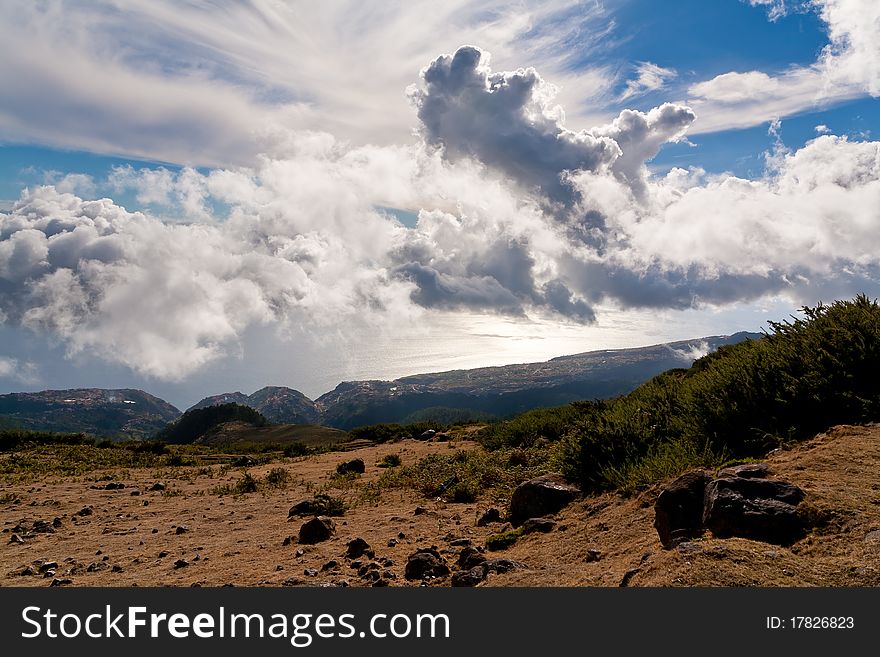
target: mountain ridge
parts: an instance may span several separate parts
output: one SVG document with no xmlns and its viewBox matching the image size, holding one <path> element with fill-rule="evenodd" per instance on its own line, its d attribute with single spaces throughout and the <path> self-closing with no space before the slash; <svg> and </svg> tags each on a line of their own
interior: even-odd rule
<svg viewBox="0 0 880 657">
<path fill-rule="evenodd" d="M 464 411 L 503 418 L 541 406 L 557 406 L 581 399 L 606 398 L 622 394 L 665 370 L 689 365 L 695 358 L 727 344 L 763 337 L 759 333 L 740 332 L 729 335 L 719 335 L 631 348 L 595 350 L 554 357 L 545 361 L 415 374 L 391 380 L 371 379 L 340 382 L 336 387 L 313 400 L 297 390 L 283 386 L 266 386 L 248 395 L 238 391 L 207 396 L 186 410 L 193 410 L 232 402 L 253 408 L 275 424 L 322 424 L 339 429 L 386 422 L 401 422 L 414 413 L 430 416 L 432 409 Z M 183 414 L 178 408 L 146 392 L 133 389 L 110 390 L 89 388 L 0 395 L 0 422 L 43 431 L 80 431 L 97 435 L 125 435 L 139 438 L 150 437 Z"/>
</svg>

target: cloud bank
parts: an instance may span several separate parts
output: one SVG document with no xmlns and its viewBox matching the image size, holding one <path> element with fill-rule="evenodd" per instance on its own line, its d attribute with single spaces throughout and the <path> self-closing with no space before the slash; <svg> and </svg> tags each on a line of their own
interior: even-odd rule
<svg viewBox="0 0 880 657">
<path fill-rule="evenodd" d="M 484 51 L 466 45 L 429 63 L 409 93 L 420 121 L 421 141 L 410 146 L 351 146 L 324 133 L 289 132 L 252 166 L 208 171 L 117 168 L 108 180 L 92 182 L 114 192 L 133 191 L 141 201 L 162 208 L 162 218 L 125 209 L 109 198 L 90 201 L 50 184 L 27 190 L 9 212 L 0 214 L 0 317 L 5 324 L 45 334 L 64 345 L 69 354 L 92 354 L 155 378 L 177 380 L 239 349 L 242 336 L 250 327 L 268 327 L 281 336 L 294 330 L 333 335 L 358 327 L 385 329 L 417 317 L 430 322 L 432 310 L 463 310 L 591 323 L 599 307 L 676 309 L 736 303 L 778 294 L 804 302 L 880 289 L 880 143 L 823 134 L 795 152 L 780 146 L 768 156 L 766 174 L 755 181 L 676 168 L 663 178 L 651 175 L 646 165 L 666 142 L 682 139 L 697 117 L 689 106 L 668 103 L 645 112 L 624 109 L 613 121 L 587 130 L 571 131 L 549 85 L 534 68 L 494 72 Z M 415 227 L 404 227 L 381 208 L 397 208 L 419 214 Z"/>
</svg>

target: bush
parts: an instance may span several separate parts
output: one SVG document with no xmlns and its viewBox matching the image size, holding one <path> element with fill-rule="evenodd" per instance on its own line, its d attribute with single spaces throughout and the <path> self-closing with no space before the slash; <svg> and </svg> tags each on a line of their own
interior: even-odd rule
<svg viewBox="0 0 880 657">
<path fill-rule="evenodd" d="M 283 468 L 278 467 L 270 470 L 265 477 L 267 484 L 273 487 L 278 488 L 285 487 L 290 478 L 288 471 Z"/>
<path fill-rule="evenodd" d="M 366 439 L 377 443 L 394 442 L 405 439 L 417 438 L 427 430 L 432 429 L 439 432 L 445 427 L 438 422 L 434 421 L 424 421 L 408 424 L 386 423 L 360 427 L 350 430 L 349 433 L 352 439 Z"/>
<path fill-rule="evenodd" d="M 386 454 L 380 462 L 377 463 L 377 467 L 384 468 L 395 467 L 401 465 L 402 462 L 400 456 L 397 454 Z"/>
<path fill-rule="evenodd" d="M 44 445 L 95 445 L 95 438 L 82 433 L 66 434 L 15 429 L 0 431 L 0 452 L 10 451 L 29 444 Z"/>
<path fill-rule="evenodd" d="M 233 491 L 234 493 L 239 495 L 257 492 L 258 488 L 258 481 L 249 473 L 245 473 L 241 479 L 235 484 Z"/>
<path fill-rule="evenodd" d="M 296 442 L 286 445 L 283 451 L 285 457 L 296 457 L 305 456 L 310 453 L 309 447 L 303 443 L 299 442 Z"/>
<path fill-rule="evenodd" d="M 649 381 L 627 395 L 611 400 L 579 405 L 577 417 L 563 441 L 565 472 L 589 490 L 615 489 L 633 490 L 696 465 L 714 465 L 726 459 L 760 456 L 776 446 L 804 439 L 839 423 L 860 423 L 880 419 L 880 314 L 879 304 L 862 295 L 853 300 L 801 309 L 804 317 L 770 324 L 770 330 L 763 338 L 721 347 L 718 351 L 696 361 L 689 370 L 672 370 Z"/>
</svg>

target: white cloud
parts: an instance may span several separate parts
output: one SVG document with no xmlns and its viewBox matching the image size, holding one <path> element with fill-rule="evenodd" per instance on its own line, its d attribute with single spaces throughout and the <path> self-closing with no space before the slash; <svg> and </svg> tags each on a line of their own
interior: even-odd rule
<svg viewBox="0 0 880 657">
<path fill-rule="evenodd" d="M 600 4 L 568 0 L 509 2 L 394 0 L 382 3 L 341 0 L 325 3 L 278 3 L 267 0 L 227 4 L 222 10 L 209 4 L 147 0 L 46 3 L 16 0 L 6 3 L 0 27 L 0 87 L 10 90 L 0 101 L 0 138 L 197 166 L 250 166 L 288 130 L 319 130 L 356 143 L 389 144 L 409 139 L 414 121 L 403 91 L 430 57 L 466 42 L 484 43 L 510 69 L 530 62 L 553 74 L 573 115 L 587 121 L 597 98 L 609 93 L 614 76 L 602 67 L 571 71 L 570 57 L 587 52 L 610 33 L 611 22 Z M 580 45 L 576 54 L 567 46 L 574 37 Z"/>
<path fill-rule="evenodd" d="M 769 19 L 774 21 L 786 15 L 787 11 L 786 2 L 785 0 L 747 0 L 751 6 L 767 7 Z"/>
<path fill-rule="evenodd" d="M 38 369 L 35 363 L 28 361 L 23 362 L 16 358 L 3 356 L 0 356 L 0 380 L 10 380 L 19 383 L 30 385 L 39 382 Z"/>
<path fill-rule="evenodd" d="M 536 316 L 592 323 L 599 307 L 674 309 L 727 304 L 781 294 L 802 301 L 880 289 L 880 143 L 823 135 L 794 152 L 778 143 L 763 177 L 752 181 L 678 169 L 657 180 L 644 166 L 666 142 L 682 139 L 696 117 L 689 107 L 666 103 L 647 112 L 625 110 L 612 122 L 584 131 L 570 130 L 550 84 L 535 70 L 493 71 L 479 48 L 464 48 L 430 62 L 413 93 L 426 142 L 403 146 L 352 146 L 325 133 L 280 131 L 271 152 L 256 158 L 254 166 L 211 170 L 115 169 L 107 183 L 163 207 L 174 221 L 128 212 L 109 199 L 87 201 L 49 186 L 30 189 L 0 220 L 0 316 L 6 324 L 46 334 L 63 343 L 69 355 L 92 354 L 156 378 L 179 379 L 239 350 L 242 336 L 254 328 L 319 335 L 331 340 L 354 327 L 389 327 L 436 310 L 495 312 L 518 318 Z M 409 230 L 377 209 L 385 206 L 418 211 L 417 225 Z M 215 200 L 228 206 L 228 217 L 212 216 Z"/>
<path fill-rule="evenodd" d="M 815 132 L 820 135 L 825 134 L 829 134 L 831 131 L 826 124 L 819 124 L 814 127 Z"/>
<path fill-rule="evenodd" d="M 753 126 L 778 117 L 785 117 L 805 110 L 821 108 L 843 101 L 867 95 L 880 96 L 880 4 L 873 0 L 812 0 L 804 4 L 817 12 L 826 25 L 830 42 L 822 51 L 814 64 L 807 66 L 792 66 L 780 72 L 768 73 L 760 71 L 730 72 L 691 86 L 688 90 L 688 103 L 700 117 L 691 132 L 700 133 Z M 772 0 L 751 0 L 752 5 L 766 5 L 770 7 L 770 17 L 774 19 L 785 14 L 785 3 Z"/>
<path fill-rule="evenodd" d="M 626 86 L 619 98 L 621 102 L 633 97 L 640 96 L 653 91 L 656 91 L 664 87 L 666 83 L 675 78 L 678 74 L 672 69 L 664 68 L 650 62 L 639 62 L 636 67 L 636 77 L 627 81 Z"/>
</svg>

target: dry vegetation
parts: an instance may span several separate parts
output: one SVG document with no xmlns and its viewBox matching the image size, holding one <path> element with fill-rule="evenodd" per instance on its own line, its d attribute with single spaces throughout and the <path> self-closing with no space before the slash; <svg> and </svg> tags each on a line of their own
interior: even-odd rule
<svg viewBox="0 0 880 657">
<path fill-rule="evenodd" d="M 354 537 L 364 537 L 395 576 L 390 585 L 406 585 L 402 572 L 408 555 L 420 547 L 435 545 L 454 563 L 459 549 L 449 545 L 452 540 L 469 537 L 478 547 L 506 528 L 498 523 L 479 528 L 475 521 L 490 504 L 502 508 L 514 480 L 542 470 L 524 453 L 514 459 L 520 474 L 477 490 L 475 501 L 455 501 L 456 494 L 426 495 L 444 473 L 442 464 L 464 466 L 462 480 L 511 469 L 491 466 L 504 452 L 484 452 L 462 428 L 451 442 L 400 441 L 347 451 L 288 458 L 277 452 L 259 456 L 266 462 L 233 468 L 234 455 L 186 454 L 192 465 L 167 466 L 170 455 L 153 455 L 154 463 L 105 467 L 96 459 L 90 472 L 52 472 L 51 468 L 32 470 L 26 480 L 17 472 L 5 474 L 0 509 L 4 540 L 0 552 L 0 582 L 6 586 L 48 586 L 53 579 L 70 579 L 72 585 L 115 586 L 144 585 L 263 586 L 339 584 L 364 585 L 344 558 L 346 543 Z M 627 572 L 629 586 L 872 586 L 880 584 L 880 486 L 875 478 L 880 462 L 880 427 L 840 427 L 768 458 L 773 475 L 801 486 L 825 524 L 789 549 L 742 539 L 718 540 L 708 535 L 671 551 L 662 550 L 652 525 L 657 485 L 629 499 L 610 492 L 582 499 L 558 514 L 554 532 L 521 535 L 511 547 L 490 554 L 521 561 L 527 568 L 490 576 L 485 585 L 619 586 Z M 336 536 L 318 545 L 297 545 L 297 531 L 305 518 L 286 521 L 290 505 L 318 494 L 345 504 L 344 515 L 337 517 Z M 62 455 L 54 449 L 90 451 L 97 459 L 103 449 L 92 446 L 39 446 L 5 455 L 40 462 Z M 336 465 L 357 456 L 367 463 L 364 475 L 337 475 Z M 22 532 L 41 519 L 50 525 L 58 517 L 52 532 Z M 54 576 L 41 577 L 40 564 L 57 561 Z M 388 466 L 389 456 L 399 456 L 402 466 Z M 9 542 L 13 532 L 23 537 L 24 543 Z M 157 481 L 166 485 L 164 490 L 150 491 Z M 124 484 L 124 488 L 105 490 L 106 484 Z M 180 558 L 188 561 L 186 567 L 173 567 Z M 36 574 L 20 575 L 29 565 Z M 338 566 L 320 570 L 333 559 Z M 449 585 L 448 577 L 433 584 Z M 599 559 L 587 556 L 597 549 Z"/>
</svg>

